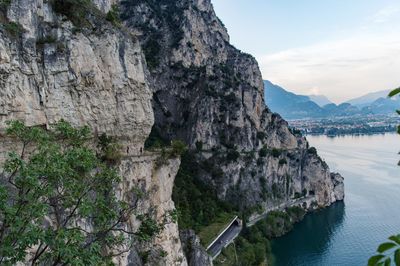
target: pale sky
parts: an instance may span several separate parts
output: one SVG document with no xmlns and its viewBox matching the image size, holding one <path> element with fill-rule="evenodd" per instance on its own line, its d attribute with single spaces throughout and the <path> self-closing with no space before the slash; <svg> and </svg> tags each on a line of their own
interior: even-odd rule
<svg viewBox="0 0 400 266">
<path fill-rule="evenodd" d="M 217 14 L 226 26 L 231 37 L 231 42 L 239 49 L 255 56 L 259 63 L 264 78 L 293 92 L 301 94 L 321 94 L 325 95 L 337 103 L 371 92 L 396 88 L 400 85 L 400 0 L 212 0 Z"/>
</svg>

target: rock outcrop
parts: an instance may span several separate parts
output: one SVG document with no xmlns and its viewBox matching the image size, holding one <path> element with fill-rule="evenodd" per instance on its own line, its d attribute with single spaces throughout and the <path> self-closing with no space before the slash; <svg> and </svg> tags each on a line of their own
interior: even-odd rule
<svg viewBox="0 0 400 266">
<path fill-rule="evenodd" d="M 191 266 L 208 266 L 213 265 L 211 257 L 208 254 L 203 246 L 201 245 L 199 237 L 197 236 L 193 230 L 185 230 L 180 232 L 180 237 L 182 241 L 183 249 L 185 254 L 188 259 L 188 265 Z"/>
<path fill-rule="evenodd" d="M 142 0 L 140 1 L 121 1 L 124 23 L 132 32 L 138 33 L 150 71 L 150 81 L 153 92 L 153 104 L 155 115 L 155 130 L 166 139 L 183 139 L 195 150 L 196 144 L 203 150 L 196 159 L 206 165 L 200 175 L 204 182 L 213 184 L 220 198 L 244 209 L 254 208 L 266 210 L 270 207 L 297 197 L 306 196 L 312 198 L 313 206 L 327 206 L 343 197 L 338 193 L 332 193 L 335 189 L 340 191 L 341 183 L 332 181 L 328 167 L 313 149 L 309 149 L 308 144 L 305 138 L 292 133 L 287 124 L 279 115 L 271 113 L 265 105 L 262 77 L 256 61 L 253 57 L 238 50 L 229 44 L 229 37 L 222 23 L 215 14 L 210 0 L 187 0 L 167 1 Z"/>
<path fill-rule="evenodd" d="M 149 86 L 148 74 L 140 43 L 134 37 L 104 19 L 104 14 L 89 16 L 84 26 L 74 23 L 66 17 L 54 11 L 50 1 L 34 0 L 12 0 L 7 11 L 8 15 L 7 22 L 18 26 L 18 31 L 10 33 L 3 24 L 0 29 L 0 165 L 3 164 L 8 152 L 18 147 L 12 140 L 5 137 L 6 120 L 22 120 L 26 125 L 48 127 L 62 119 L 76 126 L 89 125 L 95 135 L 105 134 L 115 137 L 122 146 L 123 159 L 119 166 L 119 173 L 124 178 L 117 192 L 120 198 L 127 197 L 133 187 L 139 188 L 145 196 L 138 200 L 137 208 L 127 224 L 134 233 L 141 224 L 138 215 L 148 215 L 160 222 L 165 223 L 160 234 L 152 240 L 145 243 L 137 243 L 131 251 L 114 259 L 118 265 L 186 265 L 186 259 L 183 254 L 176 221 L 168 220 L 164 222 L 169 213 L 175 209 L 171 197 L 174 180 L 180 164 L 178 159 L 166 161 L 162 168 L 156 165 L 158 154 L 144 152 L 143 147 L 154 123 L 154 116 L 151 102 L 152 92 Z M 110 9 L 111 1 L 94 1 L 103 10 Z M 142 254 L 146 254 L 145 262 Z"/>
<path fill-rule="evenodd" d="M 4 162 L 7 152 L 15 148 L 15 143 L 4 136 L 5 121 L 18 119 L 30 126 L 37 125 L 48 127 L 62 119 L 76 126 L 88 125 L 97 136 L 104 133 L 117 138 L 125 155 L 119 167 L 123 181 L 117 191 L 122 198 L 134 186 L 140 187 L 147 196 L 138 202 L 138 214 L 147 214 L 161 221 L 174 207 L 171 197 L 174 178 L 179 166 L 179 160 L 170 160 L 160 168 L 156 166 L 157 155 L 144 152 L 144 143 L 153 128 L 167 140 L 182 139 L 193 149 L 202 146 L 195 159 L 206 165 L 199 173 L 200 178 L 214 187 L 221 199 L 247 210 L 264 210 L 297 197 L 309 197 L 311 202 L 305 209 L 327 206 L 343 198 L 343 178 L 338 174 L 331 174 L 328 167 L 308 144 L 305 138 L 292 133 L 287 124 L 279 115 L 271 113 L 265 105 L 262 76 L 255 59 L 230 45 L 227 31 L 215 14 L 210 0 L 122 0 L 93 0 L 93 5 L 89 5 L 85 19 L 70 17 L 54 10 L 49 0 L 12 0 L 6 11 L 7 15 L 0 29 L 0 163 Z M 177 222 L 170 219 L 165 225 L 160 235 L 148 243 L 138 245 L 129 252 L 115 259 L 118 265 L 203 265 L 212 264 L 192 232 L 181 233 L 186 246 L 182 248 Z M 106 20 L 106 14 L 114 4 L 119 5 L 122 21 L 116 25 Z M 141 224 L 134 214 L 128 224 L 133 230 Z M 10 32 L 4 22 L 17 27 Z M 144 251 L 148 255 L 145 262 L 140 256 Z"/>
</svg>

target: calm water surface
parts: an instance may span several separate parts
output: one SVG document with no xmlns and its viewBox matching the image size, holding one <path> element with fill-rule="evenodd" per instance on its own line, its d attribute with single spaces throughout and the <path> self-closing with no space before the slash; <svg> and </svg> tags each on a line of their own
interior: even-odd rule
<svg viewBox="0 0 400 266">
<path fill-rule="evenodd" d="M 338 203 L 329 208 L 307 215 L 303 221 L 295 226 L 294 230 L 285 236 L 273 241 L 272 246 L 275 259 L 275 266 L 284 266 L 288 265 L 299 266 L 332 266 L 352 266 L 365 265 L 369 257 L 374 254 L 376 247 L 391 235 L 400 233 L 400 168 L 396 165 L 400 158 L 397 154 L 400 150 L 400 136 L 395 134 L 388 134 L 384 135 L 360 136 L 347 136 L 331 138 L 324 136 L 308 136 L 309 143 L 318 149 L 319 153 L 329 165 L 332 171 L 340 172 L 345 178 L 345 203 Z"/>
</svg>

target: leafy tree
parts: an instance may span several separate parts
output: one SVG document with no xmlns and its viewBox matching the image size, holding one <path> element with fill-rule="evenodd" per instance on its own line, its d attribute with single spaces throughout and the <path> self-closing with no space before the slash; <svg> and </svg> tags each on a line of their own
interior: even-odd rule
<svg viewBox="0 0 400 266">
<path fill-rule="evenodd" d="M 383 265 L 388 265 L 390 266 L 392 261 L 392 256 L 394 262 L 396 266 L 400 266 L 400 234 L 393 236 L 389 237 L 390 242 L 387 242 L 380 245 L 377 250 L 378 254 L 370 258 L 368 262 L 368 266 Z M 389 93 L 389 97 L 393 97 L 400 94 L 400 87 L 396 89 L 395 89 Z M 400 133 L 400 125 L 399 125 L 397 131 L 399 135 Z M 400 110 L 396 110 L 396 111 L 400 116 Z M 400 161 L 399 164 L 400 166 Z"/>
<path fill-rule="evenodd" d="M 110 265 L 112 257 L 127 251 L 132 246 L 134 234 L 126 229 L 125 222 L 133 211 L 137 203 L 118 200 L 112 189 L 121 181 L 113 167 L 94 151 L 89 144 L 91 133 L 88 127 L 74 128 L 65 121 L 58 122 L 50 131 L 39 127 L 29 127 L 18 121 L 8 123 L 7 135 L 21 145 L 16 145 L 14 151 L 9 154 L 0 177 L 0 265 L 14 265 L 18 262 L 24 262 L 28 256 L 32 265 Z M 146 226 L 150 220 L 146 220 Z"/>
<path fill-rule="evenodd" d="M 380 245 L 377 250 L 378 254 L 370 258 L 368 262 L 368 266 L 382 265 L 386 266 L 390 266 L 392 261 L 392 257 L 393 255 L 395 265 L 400 265 L 400 235 L 397 235 L 389 237 L 390 242 L 386 242 Z"/>
</svg>

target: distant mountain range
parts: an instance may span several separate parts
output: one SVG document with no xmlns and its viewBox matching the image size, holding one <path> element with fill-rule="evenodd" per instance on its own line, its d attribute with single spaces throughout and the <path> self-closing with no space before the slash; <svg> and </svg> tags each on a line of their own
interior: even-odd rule
<svg viewBox="0 0 400 266">
<path fill-rule="evenodd" d="M 347 103 L 349 103 L 356 106 L 361 107 L 367 106 L 375 101 L 380 98 L 387 98 L 387 97 L 390 92 L 390 90 L 383 90 L 385 91 L 380 91 L 367 94 L 363 96 L 347 101 Z"/>
<path fill-rule="evenodd" d="M 337 105 L 333 103 L 326 97 L 322 95 L 299 95 L 288 91 L 279 86 L 274 84 L 269 81 L 264 81 L 265 89 L 265 97 L 266 103 L 271 110 L 280 114 L 286 119 L 318 118 L 322 118 L 359 115 L 384 114 L 389 115 L 394 113 L 396 109 L 400 109 L 400 97 L 392 98 L 387 98 L 389 91 L 383 91 L 372 93 L 353 99 L 341 104 Z"/>
</svg>

